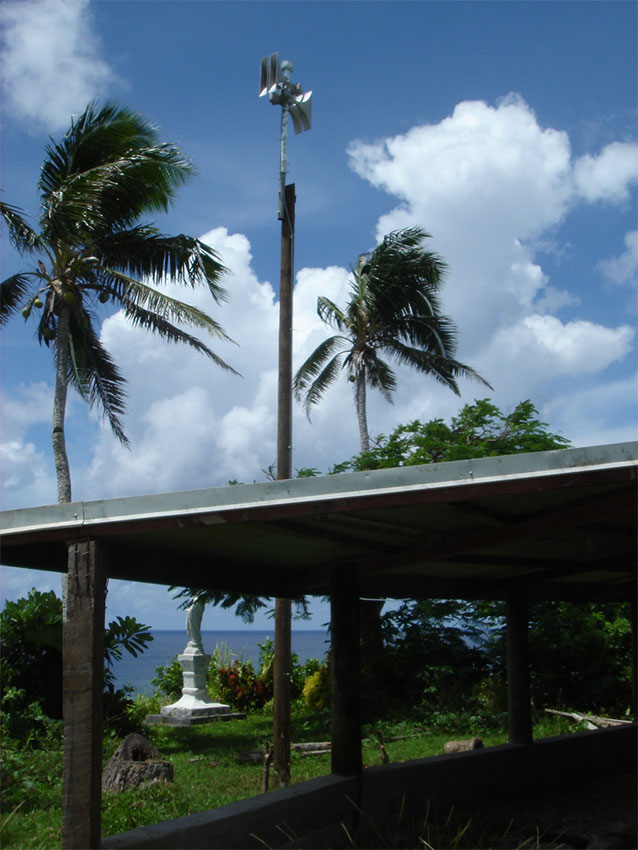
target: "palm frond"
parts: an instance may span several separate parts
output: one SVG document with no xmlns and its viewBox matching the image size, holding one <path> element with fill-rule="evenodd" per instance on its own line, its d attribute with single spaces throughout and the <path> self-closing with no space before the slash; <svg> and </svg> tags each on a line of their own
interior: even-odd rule
<svg viewBox="0 0 638 850">
<path fill-rule="evenodd" d="M 373 360 L 370 358 L 366 359 L 366 369 L 367 383 L 372 387 L 379 390 L 388 402 L 392 403 L 392 394 L 396 390 L 397 384 L 396 375 L 386 362 L 375 356 Z"/>
<path fill-rule="evenodd" d="M 0 213 L 6 224 L 8 229 L 11 242 L 20 253 L 28 253 L 33 251 L 40 247 L 40 239 L 38 235 L 25 220 L 23 211 L 16 207 L 0 201 Z"/>
<path fill-rule="evenodd" d="M 332 357 L 336 351 L 344 348 L 348 341 L 342 337 L 337 335 L 324 340 L 309 356 L 297 371 L 293 381 L 293 392 L 298 401 L 303 395 L 314 378 L 319 374 L 327 360 Z"/>
<path fill-rule="evenodd" d="M 348 330 L 350 324 L 346 313 L 333 302 L 324 296 L 320 296 L 317 300 L 317 313 L 321 320 L 340 331 Z"/>
<path fill-rule="evenodd" d="M 114 270 L 105 269 L 99 277 L 102 290 L 110 291 L 116 300 L 128 311 L 130 307 L 141 307 L 150 315 L 155 315 L 160 319 L 189 325 L 206 331 L 211 335 L 228 342 L 234 342 L 214 319 L 198 308 L 171 297 L 154 288 Z M 150 327 L 149 323 L 144 326 Z"/>
<path fill-rule="evenodd" d="M 64 238 L 131 226 L 143 212 L 168 211 L 177 188 L 194 174 L 194 166 L 175 145 L 158 143 L 156 130 L 136 113 L 109 103 L 100 110 L 91 103 L 82 115 L 77 118 L 61 141 L 48 145 L 39 183 L 43 207 L 42 230 L 51 238 Z"/>
<path fill-rule="evenodd" d="M 126 318 L 130 320 L 133 325 L 152 331 L 168 342 L 181 342 L 187 344 L 199 352 L 205 355 L 221 368 L 234 374 L 239 375 L 237 371 L 223 360 L 199 339 L 178 327 L 163 317 L 128 300 L 123 307 Z"/>
<path fill-rule="evenodd" d="M 199 240 L 182 234 L 177 236 L 164 236 L 150 225 L 140 225 L 123 231 L 110 232 L 100 237 L 98 242 L 90 247 L 92 252 L 100 256 L 102 264 L 116 269 L 136 278 L 148 277 L 158 284 L 165 278 L 194 287 L 201 284 L 207 285 L 215 301 L 220 303 L 228 298 L 227 293 L 218 281 L 227 270 L 214 250 Z"/>
<path fill-rule="evenodd" d="M 458 343 L 458 337 L 455 324 L 446 316 L 438 314 L 424 316 L 409 315 L 396 317 L 394 323 L 389 323 L 376 338 L 377 344 L 382 348 L 396 340 L 427 350 L 435 352 L 442 356 L 454 357 Z"/>
<path fill-rule="evenodd" d="M 335 380 L 341 371 L 344 352 L 339 352 L 330 360 L 309 387 L 306 392 L 303 401 L 303 407 L 309 419 L 311 407 L 319 401 L 327 389 Z"/>
<path fill-rule="evenodd" d="M 455 359 L 435 351 L 422 349 L 405 345 L 396 339 L 392 344 L 387 345 L 386 350 L 393 355 L 398 362 L 408 365 L 423 373 L 431 376 L 444 385 L 453 390 L 455 394 L 460 395 L 457 379 L 461 377 L 476 380 L 493 390 L 492 386 L 477 371 Z"/>
<path fill-rule="evenodd" d="M 30 278 L 33 277 L 33 273 L 18 273 L 4 280 L 0 285 L 0 325 L 4 325 L 21 306 L 29 290 Z"/>
<path fill-rule="evenodd" d="M 112 359 L 101 343 L 93 325 L 93 318 L 81 302 L 74 302 L 71 310 L 69 336 L 69 368 L 67 380 L 92 406 L 98 403 L 113 432 L 123 445 L 128 445 L 128 441 L 120 418 L 125 412 L 126 393 L 124 387 L 126 382 Z M 55 345 L 59 342 L 56 336 Z"/>
</svg>

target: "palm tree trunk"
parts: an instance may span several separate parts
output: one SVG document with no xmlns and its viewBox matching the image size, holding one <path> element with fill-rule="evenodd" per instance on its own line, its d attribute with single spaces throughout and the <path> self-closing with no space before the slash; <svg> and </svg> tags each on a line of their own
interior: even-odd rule
<svg viewBox="0 0 638 850">
<path fill-rule="evenodd" d="M 69 465 L 65 443 L 65 420 L 69 351 L 69 307 L 65 305 L 61 308 L 58 319 L 56 342 L 56 367 L 55 388 L 52 421 L 52 443 L 56 473 L 59 503 L 71 502 L 71 483 Z"/>
<path fill-rule="evenodd" d="M 361 452 L 367 452 L 370 450 L 370 446 L 367 419 L 366 404 L 366 382 L 365 367 L 358 370 L 356 378 L 356 386 L 355 401 L 359 426 L 360 442 Z"/>
</svg>

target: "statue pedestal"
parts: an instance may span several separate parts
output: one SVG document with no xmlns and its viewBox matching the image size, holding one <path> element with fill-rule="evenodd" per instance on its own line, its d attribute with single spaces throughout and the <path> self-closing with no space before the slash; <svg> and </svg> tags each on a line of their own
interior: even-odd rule
<svg viewBox="0 0 638 850">
<path fill-rule="evenodd" d="M 161 708 L 161 716 L 175 718 L 186 721 L 197 718 L 201 719 L 220 714 L 228 714 L 231 706 L 214 702 L 209 698 L 206 687 L 206 674 L 211 656 L 196 648 L 192 652 L 190 643 L 183 654 L 178 656 L 179 663 L 182 668 L 184 685 L 181 698 L 175 703 Z"/>
</svg>

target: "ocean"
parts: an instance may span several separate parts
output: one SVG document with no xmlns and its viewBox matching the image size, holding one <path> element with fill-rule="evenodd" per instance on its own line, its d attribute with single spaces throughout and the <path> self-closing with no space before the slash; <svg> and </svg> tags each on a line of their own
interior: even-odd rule
<svg viewBox="0 0 638 850">
<path fill-rule="evenodd" d="M 154 639 L 143 653 L 136 658 L 125 651 L 121 660 L 115 662 L 113 669 L 117 686 L 131 685 L 137 693 L 152 693 L 151 679 L 155 677 L 155 668 L 159 666 L 168 666 L 175 656 L 182 653 L 188 641 L 186 630 L 155 630 L 151 632 Z M 236 658 L 252 661 L 255 666 L 259 656 L 259 644 L 268 638 L 274 641 L 274 630 L 232 630 L 226 631 L 202 630 L 203 647 L 206 653 L 213 654 L 218 646 L 229 655 L 231 661 Z M 301 663 L 311 658 L 323 659 L 328 649 L 328 633 L 324 630 L 296 630 L 292 629 L 292 652 L 297 654 Z"/>
</svg>

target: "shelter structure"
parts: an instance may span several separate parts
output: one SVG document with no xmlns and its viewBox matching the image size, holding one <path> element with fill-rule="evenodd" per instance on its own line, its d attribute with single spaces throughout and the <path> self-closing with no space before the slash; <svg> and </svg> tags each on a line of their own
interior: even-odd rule
<svg viewBox="0 0 638 850">
<path fill-rule="evenodd" d="M 534 600 L 625 600 L 633 602 L 635 636 L 638 443 L 617 444 L 285 481 L 23 509 L 2 513 L 2 563 L 69 573 L 69 602 L 64 628 L 64 691 L 65 733 L 63 843 L 64 847 L 100 847 L 102 641 L 106 582 L 111 578 L 294 598 L 306 594 L 331 597 L 332 683 L 332 774 L 338 777 L 362 777 L 358 682 L 359 660 L 358 599 L 363 597 L 501 599 L 507 602 L 508 636 L 508 689 L 510 745 L 527 750 L 539 747 L 532 743 L 527 654 L 527 603 Z M 176 846 L 131 843 L 122 846 Z"/>
</svg>

